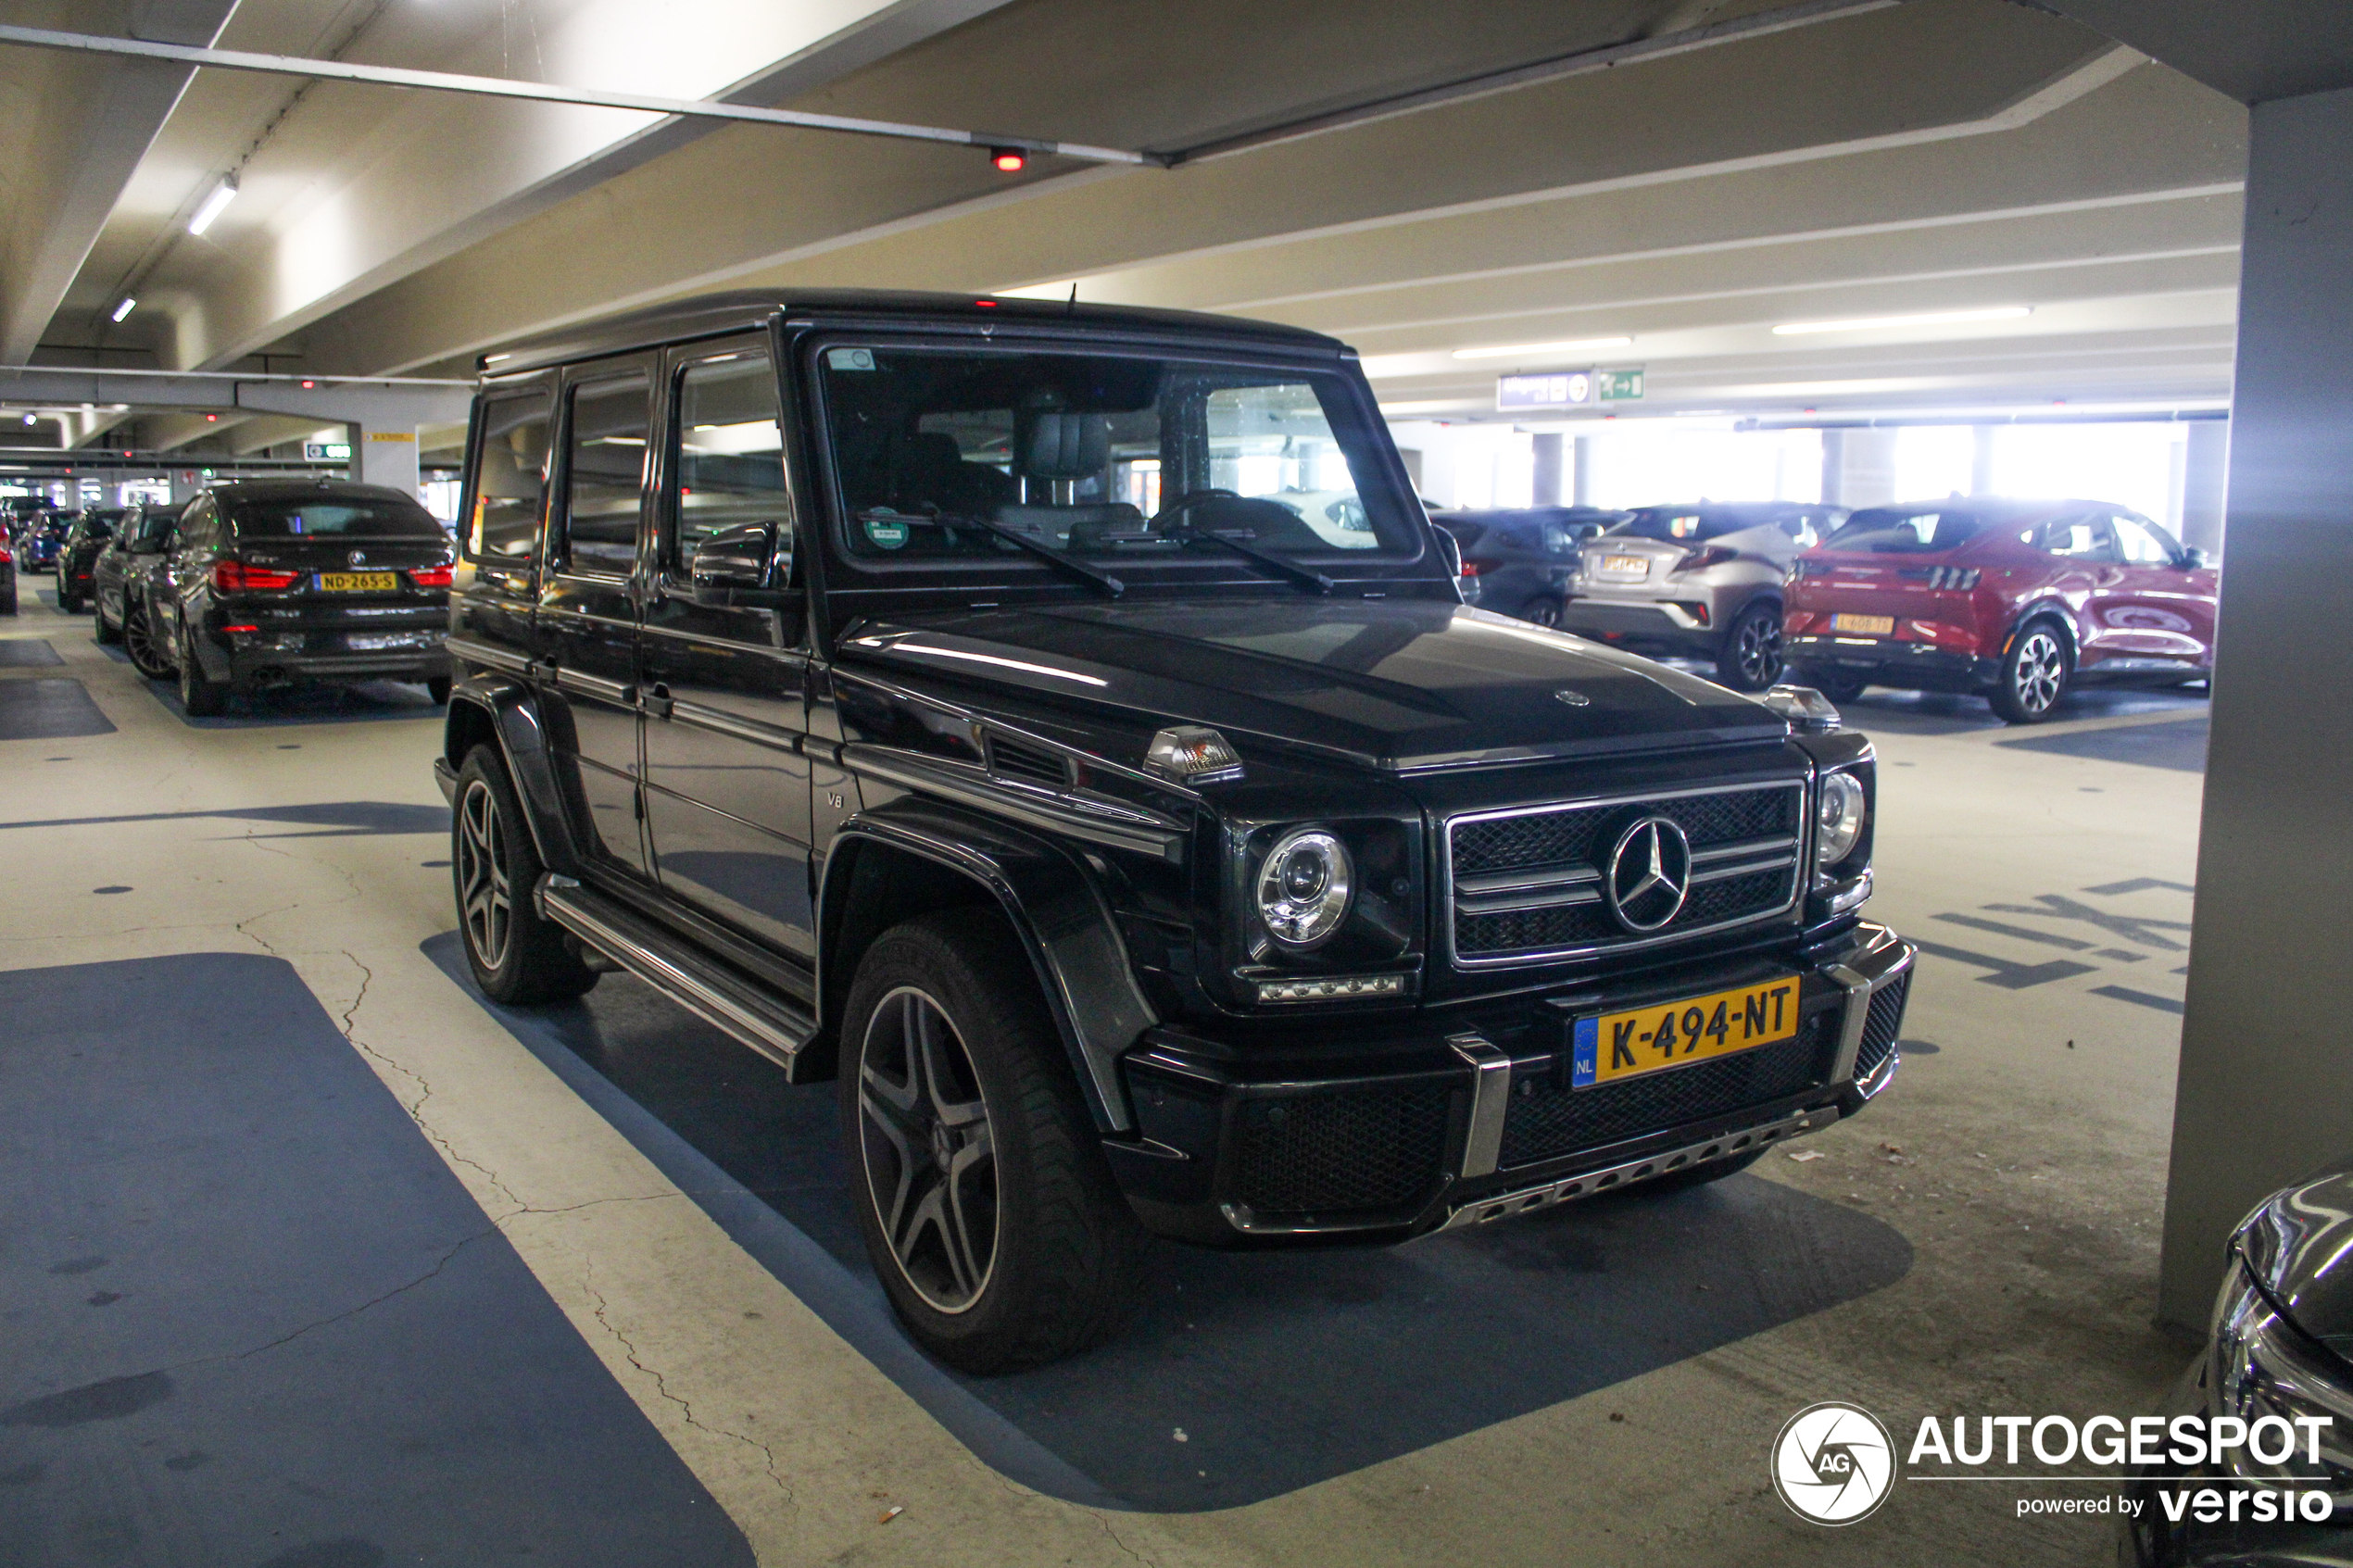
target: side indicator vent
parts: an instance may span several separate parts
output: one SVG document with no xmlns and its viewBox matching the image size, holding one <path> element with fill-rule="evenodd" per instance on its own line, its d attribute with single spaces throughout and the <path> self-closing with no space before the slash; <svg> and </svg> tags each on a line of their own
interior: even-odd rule
<svg viewBox="0 0 2353 1568">
<path fill-rule="evenodd" d="M 1056 789 L 1068 787 L 1071 782 L 1069 769 L 1063 758 L 1046 747 L 990 731 L 987 738 L 988 768 L 996 776 Z"/>
</svg>

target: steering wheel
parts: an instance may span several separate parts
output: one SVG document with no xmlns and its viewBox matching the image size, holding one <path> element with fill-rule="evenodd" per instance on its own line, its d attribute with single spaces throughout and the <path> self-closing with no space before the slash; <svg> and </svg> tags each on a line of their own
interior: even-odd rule
<svg viewBox="0 0 2353 1568">
<path fill-rule="evenodd" d="M 1242 498 L 1234 490 L 1219 487 L 1211 487 L 1188 492 L 1163 506 L 1149 521 L 1156 526 L 1164 519 L 1169 519 L 1194 507 L 1214 500 L 1238 500 Z"/>
</svg>

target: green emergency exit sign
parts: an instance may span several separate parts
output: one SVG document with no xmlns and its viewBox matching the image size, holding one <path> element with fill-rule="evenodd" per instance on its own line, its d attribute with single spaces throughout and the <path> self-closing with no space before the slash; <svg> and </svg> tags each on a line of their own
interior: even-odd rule
<svg viewBox="0 0 2353 1568">
<path fill-rule="evenodd" d="M 1593 375 L 1599 400 L 1604 402 L 1640 400 L 1644 396 L 1644 369 L 1598 370 Z"/>
</svg>

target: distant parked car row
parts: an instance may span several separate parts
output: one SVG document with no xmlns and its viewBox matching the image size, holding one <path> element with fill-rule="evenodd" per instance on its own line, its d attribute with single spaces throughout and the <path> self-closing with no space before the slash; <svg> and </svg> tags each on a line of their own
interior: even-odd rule
<svg viewBox="0 0 2353 1568">
<path fill-rule="evenodd" d="M 2049 719 L 2076 684 L 2184 685 L 2210 675 L 2218 583 L 2213 563 L 2140 514 L 2097 500 L 1955 499 L 1860 509 L 1792 503 L 1660 505 L 1616 513 L 1572 507 L 1439 513 L 1461 546 L 1466 602 L 1647 655 L 1710 659 L 1723 684 L 1753 692 L 1793 678 L 1848 702 L 1869 685 L 1983 694 L 2005 720 L 2024 724 Z"/>
<path fill-rule="evenodd" d="M 332 481 L 268 481 L 220 486 L 182 505 L 134 507 L 107 516 L 86 513 L 72 527 L 59 578 L 60 608 L 94 610 L 96 641 L 122 645 L 132 664 L 149 679 L 176 679 L 185 710 L 197 716 L 221 712 L 233 693 L 308 680 L 422 682 L 436 703 L 447 701 L 451 680 L 444 638 L 454 552 L 448 535 L 424 507 L 396 490 Z M 76 552 L 88 551 L 86 577 Z"/>
</svg>

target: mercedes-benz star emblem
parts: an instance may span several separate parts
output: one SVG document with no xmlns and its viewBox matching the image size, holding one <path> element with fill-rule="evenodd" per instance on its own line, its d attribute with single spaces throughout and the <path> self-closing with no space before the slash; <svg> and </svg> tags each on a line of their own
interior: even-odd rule
<svg viewBox="0 0 2353 1568">
<path fill-rule="evenodd" d="M 1583 693 L 1571 689 L 1563 688 L 1555 690 L 1553 695 L 1555 700 L 1568 706 L 1581 708 L 1590 705 L 1591 699 Z"/>
<path fill-rule="evenodd" d="M 1632 933 L 1655 932 L 1671 922 L 1683 906 L 1691 880 L 1691 850 L 1686 834 L 1677 822 L 1664 816 L 1647 816 L 1633 822 L 1617 838 L 1607 861 L 1605 888 L 1609 905 L 1619 922 Z"/>
<path fill-rule="evenodd" d="M 355 550 L 348 553 L 347 561 L 349 565 L 356 568 L 365 564 L 367 558 L 365 551 Z"/>
</svg>

